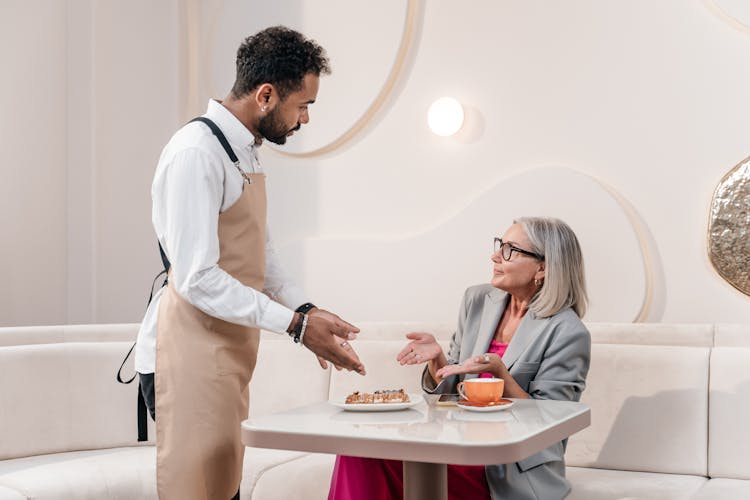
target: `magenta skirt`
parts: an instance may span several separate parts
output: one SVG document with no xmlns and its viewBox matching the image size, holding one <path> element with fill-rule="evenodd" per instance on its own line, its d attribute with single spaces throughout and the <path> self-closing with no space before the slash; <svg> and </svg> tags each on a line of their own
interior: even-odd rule
<svg viewBox="0 0 750 500">
<path fill-rule="evenodd" d="M 342 456 L 337 456 L 328 496 L 329 500 L 403 500 L 403 465 L 402 461 Z M 448 500 L 470 499 L 475 500 L 490 500 L 490 494 L 486 479 L 484 466 L 447 465 L 448 489 Z"/>
</svg>

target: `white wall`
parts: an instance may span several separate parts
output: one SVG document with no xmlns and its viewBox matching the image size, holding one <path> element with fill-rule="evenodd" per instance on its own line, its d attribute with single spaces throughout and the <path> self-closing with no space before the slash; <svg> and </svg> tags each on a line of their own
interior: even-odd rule
<svg viewBox="0 0 750 500">
<path fill-rule="evenodd" d="M 497 218 L 497 234 L 513 219 L 536 206 L 552 215 L 565 212 L 562 195 L 581 186 L 552 184 L 542 174 L 555 166 L 600 182 L 633 211 L 648 267 L 631 254 L 608 258 L 607 244 L 620 238 L 632 247 L 609 209 L 597 204 L 569 215 L 586 248 L 593 301 L 616 305 L 635 285 L 649 306 L 643 320 L 678 322 L 750 322 L 750 300 L 723 281 L 712 269 L 706 254 L 706 232 L 712 191 L 724 173 L 750 154 L 750 65 L 750 30 L 709 0 L 619 1 L 475 1 L 459 9 L 453 1 L 418 1 L 414 36 L 402 70 L 382 108 L 350 142 L 332 152 L 307 158 L 288 157 L 263 147 L 270 185 L 270 223 L 290 269 L 311 293 L 311 298 L 355 320 L 400 318 L 391 301 L 376 301 L 396 289 L 431 291 L 407 294 L 418 320 L 453 320 L 462 288 L 482 279 L 486 262 L 470 262 L 441 230 L 465 216 L 486 192 L 497 193 L 497 210 L 479 224 L 459 224 L 484 246 L 487 219 Z M 11 38 L 1 49 L 6 67 L 0 90 L 6 112 L 0 119 L 3 183 L 2 227 L 6 236 L 0 255 L 7 284 L 0 293 L 0 324 L 139 321 L 150 279 L 159 266 L 149 219 L 149 183 L 160 149 L 181 120 L 202 111 L 206 97 L 223 97 L 231 80 L 233 53 L 241 37 L 274 22 L 288 24 L 318 38 L 331 55 L 335 75 L 324 78 L 311 123 L 295 136 L 287 151 L 308 151 L 328 136 L 339 136 L 376 98 L 396 57 L 407 4 L 396 0 L 360 4 L 358 11 L 343 1 L 278 0 L 270 7 L 259 2 L 234 0 L 146 2 L 49 1 L 0 3 L 0 29 Z M 437 138 L 426 129 L 426 107 L 442 94 L 457 97 L 468 110 L 466 128 L 450 139 Z M 389 254 L 393 267 L 423 265 L 431 271 L 412 277 L 421 283 L 400 283 L 397 271 L 388 284 L 375 278 L 374 249 L 412 248 L 431 240 L 435 249 L 409 256 Z M 533 177 L 521 214 L 503 193 L 516 179 Z M 592 319 L 632 319 L 630 301 L 625 308 Z M 600 196 L 590 192 L 569 202 L 580 207 Z M 637 283 L 624 283 L 617 271 L 631 268 Z M 467 278 L 441 280 L 441 266 Z M 358 249 L 356 253 L 321 252 L 327 246 Z M 364 25 L 371 27 L 367 37 L 350 28 Z"/>
<path fill-rule="evenodd" d="M 326 239 L 350 236 L 383 239 L 413 236 L 458 213 L 489 186 L 542 165 L 560 165 L 580 171 L 605 183 L 635 209 L 650 245 L 654 290 L 648 321 L 726 322 L 750 320 L 749 299 L 724 282 L 712 269 L 705 250 L 710 198 L 721 176 L 750 154 L 750 125 L 743 111 L 750 108 L 750 30 L 727 17 L 710 1 L 604 2 L 592 1 L 472 2 L 472 9 L 455 9 L 453 2 L 426 1 L 416 55 L 403 90 L 375 128 L 349 148 L 316 161 L 317 204 L 317 236 Z M 424 122 L 427 106 L 440 95 L 453 95 L 475 112 L 473 133 L 445 141 L 429 134 Z M 296 189 L 305 162 L 278 157 L 272 188 L 273 219 L 288 244 L 293 245 L 297 217 L 284 208 L 284 188 Z M 609 264 L 589 272 L 589 279 L 609 284 L 608 299 L 616 301 L 620 284 L 612 278 L 621 262 L 613 258 Z M 596 206 L 591 206 L 587 227 L 597 227 L 600 243 L 618 237 Z M 423 256 L 436 266 L 435 291 L 428 299 L 443 305 L 439 268 L 465 264 Z M 554 186 L 539 178 L 538 190 L 527 195 L 542 200 L 570 186 Z M 367 290 L 369 261 L 360 255 L 362 273 L 353 287 Z M 518 215 L 498 198 L 498 221 Z M 322 99 L 312 116 L 329 112 Z M 336 261 L 318 263 L 335 273 Z M 307 283 L 311 289 L 326 289 L 319 283 Z M 599 251 L 596 244 L 587 246 L 588 251 Z"/>
<path fill-rule="evenodd" d="M 178 123 L 178 2 L 67 0 L 0 2 L 0 32 L 4 33 L 0 51 L 4 67 L 0 86 L 3 114 L 0 118 L 0 168 L 3 174 L 0 219 L 5 236 L 0 251 L 0 271 L 5 285 L 0 290 L 0 325 L 135 321 L 144 309 L 148 286 L 159 261 L 150 224 L 149 188 L 155 162 L 162 146 Z"/>
<path fill-rule="evenodd" d="M 1 324 L 58 323 L 66 320 L 66 140 L 66 10 L 63 2 L 11 0 L 0 3 L 0 60 L 3 66 L 0 82 L 0 108 L 3 112 L 0 118 L 0 226 L 3 235 L 0 247 L 0 320 Z"/>
<path fill-rule="evenodd" d="M 179 124 L 178 31 L 178 9 L 175 1 L 95 2 L 93 61 L 96 99 L 93 112 L 96 143 L 95 173 L 94 220 L 95 304 L 93 322 L 138 321 L 145 308 L 149 285 L 160 264 L 156 240 L 150 222 L 150 183 L 161 149 Z"/>
</svg>

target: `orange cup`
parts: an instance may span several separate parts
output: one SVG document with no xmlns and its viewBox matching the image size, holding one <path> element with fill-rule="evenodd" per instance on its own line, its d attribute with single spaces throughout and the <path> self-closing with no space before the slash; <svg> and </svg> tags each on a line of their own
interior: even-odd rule
<svg viewBox="0 0 750 500">
<path fill-rule="evenodd" d="M 460 395 L 467 400 L 474 403 L 486 404 L 490 403 L 499 402 L 502 398 L 504 387 L 504 380 L 499 378 L 473 378 L 459 383 L 457 388 Z"/>
</svg>

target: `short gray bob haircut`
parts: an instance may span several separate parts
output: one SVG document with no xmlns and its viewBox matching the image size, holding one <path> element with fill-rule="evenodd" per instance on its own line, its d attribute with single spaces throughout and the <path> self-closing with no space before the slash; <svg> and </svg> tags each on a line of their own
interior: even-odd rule
<svg viewBox="0 0 750 500">
<path fill-rule="evenodd" d="M 569 306 L 581 319 L 585 314 L 588 300 L 586 290 L 583 256 L 577 237 L 571 228 L 563 221 L 555 218 L 539 217 L 522 217 L 513 222 L 521 225 L 529 239 L 533 251 L 544 256 L 545 266 L 545 278 L 541 287 L 528 306 L 538 317 L 549 317 Z"/>
</svg>

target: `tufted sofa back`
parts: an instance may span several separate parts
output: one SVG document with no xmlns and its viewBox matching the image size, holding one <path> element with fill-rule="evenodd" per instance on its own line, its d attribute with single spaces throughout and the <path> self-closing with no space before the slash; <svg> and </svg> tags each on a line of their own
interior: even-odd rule
<svg viewBox="0 0 750 500">
<path fill-rule="evenodd" d="M 4 346 L 0 348 L 0 460 L 57 452 L 137 445 L 135 408 L 138 384 L 122 385 L 115 380 L 115 372 L 131 343 L 122 341 L 98 342 L 67 342 Z"/>
<path fill-rule="evenodd" d="M 713 325 L 633 324 L 588 324 L 592 337 L 592 362 L 582 400 L 592 407 L 592 425 L 570 438 L 566 455 L 567 464 L 572 466 L 680 474 L 707 475 L 709 362 L 713 337 Z"/>
<path fill-rule="evenodd" d="M 592 364 L 583 401 L 592 407 L 592 426 L 570 438 L 566 458 L 572 466 L 750 479 L 750 460 L 747 453 L 750 432 L 750 325 L 614 324 L 592 323 Z M 137 324 L 0 328 L 0 460 L 56 452 L 136 445 L 135 407 L 137 384 L 125 386 L 115 382 L 114 373 L 136 334 Z M 321 369 L 310 352 L 291 343 L 287 337 L 264 332 L 257 366 L 250 388 L 251 416 L 271 413 L 345 395 L 352 391 L 402 387 L 410 392 L 419 392 L 420 366 L 403 367 L 394 361 L 409 331 L 432 331 L 445 347 L 452 332 L 452 326 L 423 323 L 361 323 L 362 332 L 354 345 L 368 368 L 368 376 Z"/>
</svg>

